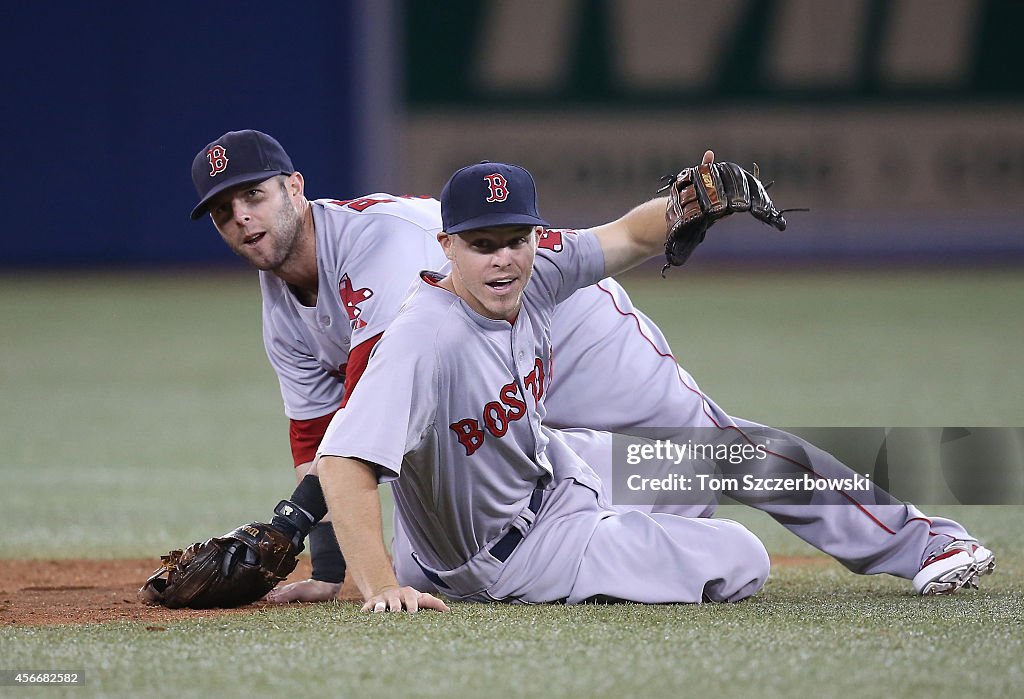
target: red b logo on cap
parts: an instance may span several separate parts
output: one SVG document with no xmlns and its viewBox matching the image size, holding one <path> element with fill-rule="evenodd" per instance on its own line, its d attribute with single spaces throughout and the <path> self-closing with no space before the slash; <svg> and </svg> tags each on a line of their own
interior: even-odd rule
<svg viewBox="0 0 1024 699">
<path fill-rule="evenodd" d="M 226 170 L 228 159 L 224 147 L 220 145 L 216 145 L 207 151 L 207 155 L 211 168 L 210 177 L 214 176 Z"/>
<path fill-rule="evenodd" d="M 490 203 L 506 201 L 509 193 L 506 180 L 501 174 L 495 173 L 483 177 L 488 184 L 489 194 L 486 201 Z"/>
</svg>

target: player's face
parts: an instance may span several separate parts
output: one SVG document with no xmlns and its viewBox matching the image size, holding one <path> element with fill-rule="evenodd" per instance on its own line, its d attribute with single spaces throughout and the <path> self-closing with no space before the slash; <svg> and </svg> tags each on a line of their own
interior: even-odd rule
<svg viewBox="0 0 1024 699">
<path fill-rule="evenodd" d="M 536 228 L 524 226 L 487 228 L 451 235 L 440 234 L 439 238 L 446 255 L 452 264 L 452 283 L 457 294 L 476 311 L 487 318 L 513 320 L 520 309 L 522 293 L 532 273 L 537 244 Z"/>
<path fill-rule="evenodd" d="M 226 190 L 210 201 L 209 209 L 211 217 L 222 238 L 232 251 L 262 271 L 278 270 L 291 256 L 302 228 L 302 219 L 299 204 L 302 198 L 302 177 L 299 172 L 288 176 L 281 175 L 256 183 L 247 184 Z"/>
</svg>

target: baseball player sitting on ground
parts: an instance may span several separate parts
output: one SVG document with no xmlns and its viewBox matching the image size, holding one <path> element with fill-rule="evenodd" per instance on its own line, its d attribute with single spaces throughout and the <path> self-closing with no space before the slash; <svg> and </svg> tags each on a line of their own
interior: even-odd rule
<svg viewBox="0 0 1024 699">
<path fill-rule="evenodd" d="M 198 152 L 191 171 L 200 199 L 192 218 L 208 213 L 229 248 L 261 270 L 265 345 L 281 384 L 298 478 L 301 484 L 333 412 L 350 396 L 380 335 L 393 319 L 411 282 L 421 269 L 439 269 L 447 262 L 434 238 L 441 226 L 436 200 L 379 194 L 348 200 L 305 200 L 303 180 L 278 142 L 258 131 L 229 132 Z M 755 425 L 729 416 L 701 392 L 695 381 L 677 364 L 658 328 L 632 305 L 624 290 L 609 278 L 575 292 L 555 309 L 550 330 L 556 357 L 545 384 L 546 424 L 560 428 L 580 427 L 651 436 L 650 428 L 661 428 L 669 438 L 675 425 L 727 430 Z M 913 579 L 917 592 L 951 592 L 991 569 L 992 556 L 955 521 L 926 517 L 910 505 L 880 506 L 858 503 L 846 492 L 826 491 L 823 495 L 844 507 L 783 504 L 756 498 L 748 503 L 768 512 L 795 533 L 861 574 L 883 572 Z M 334 598 L 344 577 L 345 565 L 329 523 L 315 526 L 310 536 L 314 579 L 275 589 L 272 599 L 310 601 Z M 808 445 L 806 470 L 814 475 L 848 477 L 852 472 L 829 455 Z M 420 569 L 413 564 L 401 523 L 396 521 L 396 568 L 412 582 L 423 583 Z M 536 241 L 541 256 L 559 254 L 571 233 L 544 228 Z M 634 508 L 708 516 L 714 509 L 664 505 Z M 591 443 L 567 431 L 563 437 L 584 453 Z M 649 221 L 664 243 L 665 222 Z M 593 466 L 608 466 L 588 453 Z M 503 191 L 496 179 L 496 197 Z"/>
<path fill-rule="evenodd" d="M 433 595 L 398 583 L 382 541 L 377 483 L 392 481 L 396 510 L 412 548 L 411 558 L 434 587 L 450 598 L 483 602 L 576 603 L 597 598 L 656 603 L 741 600 L 761 589 L 770 565 L 762 543 L 741 525 L 727 520 L 689 518 L 671 514 L 613 511 L 604 500 L 600 479 L 545 421 L 545 390 L 551 371 L 551 318 L 556 305 L 577 290 L 646 260 L 664 249 L 663 203 L 651 201 L 614 222 L 580 234 L 564 232 L 559 251 L 536 257 L 538 237 L 548 223 L 539 217 L 533 178 L 519 166 L 485 162 L 457 171 L 440 195 L 444 229 L 437 237 L 451 265 L 448 275 L 426 272 L 375 349 L 359 387 L 329 426 L 315 462 L 338 537 L 368 611 L 415 611 L 421 607 L 444 610 L 448 607 Z"/>
</svg>

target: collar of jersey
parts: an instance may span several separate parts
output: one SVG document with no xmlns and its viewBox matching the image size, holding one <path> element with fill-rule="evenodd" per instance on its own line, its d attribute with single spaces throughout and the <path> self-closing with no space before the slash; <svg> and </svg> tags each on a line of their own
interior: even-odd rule
<svg viewBox="0 0 1024 699">
<path fill-rule="evenodd" d="M 516 324 L 502 319 L 491 319 L 480 314 L 473 309 L 458 295 L 442 287 L 437 283 L 445 276 L 436 272 L 422 271 L 420 275 L 424 288 L 428 289 L 430 293 L 443 294 L 450 299 L 454 298 L 466 316 L 470 319 L 480 328 L 489 332 L 497 332 L 506 333 Z"/>
</svg>

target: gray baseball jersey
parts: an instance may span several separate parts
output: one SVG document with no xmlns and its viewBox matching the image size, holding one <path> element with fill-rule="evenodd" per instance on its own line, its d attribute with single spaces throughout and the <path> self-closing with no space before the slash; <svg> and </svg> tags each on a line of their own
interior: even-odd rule
<svg viewBox="0 0 1024 699">
<path fill-rule="evenodd" d="M 378 193 L 352 200 L 320 200 L 312 202 L 320 290 L 315 308 L 302 306 L 279 277 L 261 272 L 264 344 L 280 383 L 286 414 L 292 421 L 292 444 L 296 464 L 311 460 L 329 419 L 357 381 L 377 337 L 391 324 L 421 269 L 441 269 L 447 263 L 435 237 L 440 228 L 440 207 L 436 200 Z M 624 289 L 612 279 L 576 291 L 553 311 L 550 356 L 545 358 L 545 424 L 558 428 L 584 427 L 626 434 L 653 427 L 662 428 L 667 439 L 675 427 L 740 427 L 753 424 L 729 416 L 701 391 L 694 379 L 678 364 L 658 327 L 632 304 Z M 768 512 L 794 533 L 860 573 L 884 572 L 912 578 L 924 557 L 952 538 L 973 539 L 956 521 L 926 517 L 912 506 L 863 504 L 842 491 L 822 491 L 824 508 L 756 500 L 749 504 Z M 612 473 L 605 436 L 575 434 L 564 438 L 583 453 L 605 483 Z M 808 449 L 807 472 L 831 478 L 851 476 L 851 470 L 823 451 Z M 419 568 L 406 556 L 402 522 L 396 522 L 395 560 L 400 579 L 423 586 Z M 547 229 L 539 242 L 538 260 L 558 256 L 574 233 Z M 621 508 L 708 516 L 714 508 L 646 507 Z"/>
<path fill-rule="evenodd" d="M 351 349 L 382 333 L 392 321 L 419 270 L 441 266 L 446 260 L 434 236 L 440 229 L 440 210 L 438 201 L 426 198 L 406 198 L 385 194 L 374 194 L 354 200 L 319 200 L 311 202 L 316 239 L 319 290 L 315 308 L 301 305 L 284 281 L 269 272 L 260 272 L 263 307 L 263 334 L 267 354 L 278 377 L 286 415 L 294 420 L 307 420 L 335 412 L 343 400 Z"/>
<path fill-rule="evenodd" d="M 596 283 L 603 274 L 604 258 L 595 236 L 565 234 L 557 254 L 539 256 L 515 323 L 489 319 L 473 311 L 462 299 L 434 284 L 439 277 L 424 275 L 399 316 L 386 331 L 346 409 L 334 416 L 318 454 L 354 457 L 378 465 L 380 481 L 393 481 L 394 499 L 418 565 L 442 592 L 456 599 L 575 603 L 598 596 L 645 602 L 733 601 L 758 591 L 768 576 L 768 555 L 756 537 L 733 521 L 691 519 L 670 514 L 614 513 L 603 500 L 597 475 L 544 424 L 547 378 L 551 372 L 552 343 L 550 329 L 554 307 L 580 287 Z"/>
</svg>

